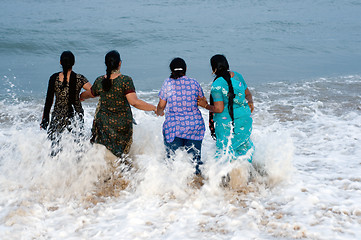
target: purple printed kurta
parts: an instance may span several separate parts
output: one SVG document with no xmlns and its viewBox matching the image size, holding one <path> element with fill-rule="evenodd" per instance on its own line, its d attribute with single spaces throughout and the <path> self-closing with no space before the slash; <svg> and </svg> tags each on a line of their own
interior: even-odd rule
<svg viewBox="0 0 361 240">
<path fill-rule="evenodd" d="M 205 129 L 204 122 L 200 111 L 197 105 L 197 98 L 204 96 L 202 89 L 198 82 L 194 79 L 183 76 L 183 77 L 176 79 L 169 78 L 165 80 L 160 91 L 158 96 L 163 100 L 167 101 L 165 112 L 165 121 L 163 125 L 163 129 L 166 141 L 169 142 L 173 142 L 175 137 L 193 140 L 203 140 Z"/>
</svg>

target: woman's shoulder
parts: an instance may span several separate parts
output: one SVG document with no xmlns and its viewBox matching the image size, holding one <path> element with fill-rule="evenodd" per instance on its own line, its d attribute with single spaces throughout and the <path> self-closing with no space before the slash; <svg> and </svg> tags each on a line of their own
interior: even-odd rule
<svg viewBox="0 0 361 240">
<path fill-rule="evenodd" d="M 188 81 L 191 83 L 198 83 L 196 79 L 191 77 L 185 76 L 184 76 L 179 79 L 182 79 Z"/>
<path fill-rule="evenodd" d="M 231 77 L 239 81 L 244 80 L 242 75 L 239 73 L 235 71 L 231 71 L 235 74 L 233 75 L 235 76 Z"/>
<path fill-rule="evenodd" d="M 232 84 L 243 88 L 247 88 L 247 85 L 243 77 L 240 73 L 236 72 L 234 72 L 234 77 L 232 79 L 235 81 L 237 81 Z"/>
<path fill-rule="evenodd" d="M 53 73 L 50 77 L 49 79 L 52 80 L 54 80 L 58 78 L 60 73 L 62 72 L 55 72 L 57 73 Z"/>
<path fill-rule="evenodd" d="M 227 84 L 226 80 L 222 77 L 218 77 L 217 80 L 216 78 L 212 84 L 212 86 L 220 86 L 227 85 Z"/>
<path fill-rule="evenodd" d="M 124 84 L 126 85 L 130 83 L 131 82 L 133 82 L 131 77 L 130 76 L 121 74 L 122 75 L 120 75 L 117 77 L 113 79 L 113 84 L 117 85 L 118 86 L 124 85 Z"/>
<path fill-rule="evenodd" d="M 195 78 L 189 77 L 187 76 L 183 76 L 190 81 L 197 82 L 198 82 Z"/>
<path fill-rule="evenodd" d="M 105 77 L 104 75 L 100 75 L 102 76 L 98 76 L 95 80 L 93 85 L 95 85 L 100 84 Z"/>
<path fill-rule="evenodd" d="M 120 74 L 118 78 L 120 78 L 126 80 L 132 80 L 132 78 L 131 77 L 127 75 L 121 74 L 121 76 Z"/>
<path fill-rule="evenodd" d="M 77 78 L 80 79 L 85 79 L 87 78 L 83 75 L 79 73 L 75 73 Z"/>
<path fill-rule="evenodd" d="M 201 86 L 199 82 L 194 78 L 188 78 L 191 84 L 192 85 L 198 87 L 196 88 L 201 88 Z"/>
<path fill-rule="evenodd" d="M 76 74 L 76 78 L 78 81 L 79 82 L 82 84 L 84 84 L 88 82 L 88 79 L 83 75 L 78 73 L 74 73 Z"/>
<path fill-rule="evenodd" d="M 105 77 L 105 75 L 101 75 L 97 77 L 96 80 L 100 79 L 104 79 Z"/>
<path fill-rule="evenodd" d="M 116 85 L 124 85 L 124 84 L 126 85 L 133 84 L 133 81 L 131 77 L 130 76 L 121 74 L 122 75 L 120 75 L 113 80 L 113 83 Z"/>
</svg>

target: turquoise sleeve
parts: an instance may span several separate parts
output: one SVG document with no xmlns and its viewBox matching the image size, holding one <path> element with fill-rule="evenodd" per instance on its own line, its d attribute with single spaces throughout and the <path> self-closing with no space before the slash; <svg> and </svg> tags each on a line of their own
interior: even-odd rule
<svg viewBox="0 0 361 240">
<path fill-rule="evenodd" d="M 213 83 L 211 89 L 211 94 L 213 98 L 213 100 L 214 102 L 223 101 L 223 96 L 222 89 L 224 88 L 221 83 L 225 81 L 217 81 L 221 79 L 218 79 L 214 82 Z"/>
<path fill-rule="evenodd" d="M 240 73 L 236 72 L 234 72 L 235 74 L 235 79 L 236 79 L 241 82 L 244 87 L 245 90 L 247 87 L 247 85 L 243 77 Z"/>
</svg>

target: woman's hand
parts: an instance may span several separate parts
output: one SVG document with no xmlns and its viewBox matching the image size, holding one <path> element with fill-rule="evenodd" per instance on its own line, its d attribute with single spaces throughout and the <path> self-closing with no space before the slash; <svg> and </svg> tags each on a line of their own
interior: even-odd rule
<svg viewBox="0 0 361 240">
<path fill-rule="evenodd" d="M 197 105 L 203 107 L 203 108 L 207 108 L 208 104 L 209 105 L 207 101 L 206 97 L 199 97 L 197 100 Z"/>
<path fill-rule="evenodd" d="M 86 100 L 83 98 L 84 94 L 82 92 L 79 97 L 80 102 L 82 102 Z M 83 94 L 83 95 L 82 96 L 82 94 Z"/>
<path fill-rule="evenodd" d="M 79 97 L 79 100 L 82 102 L 87 99 L 96 97 L 92 94 L 92 93 L 90 89 L 88 90 L 87 90 L 81 93 Z"/>
<path fill-rule="evenodd" d="M 164 116 L 164 111 L 167 103 L 168 102 L 160 98 L 155 112 L 157 116 Z"/>
<path fill-rule="evenodd" d="M 156 108 L 155 113 L 157 116 L 164 116 L 165 115 L 164 110 L 157 110 Z"/>
<path fill-rule="evenodd" d="M 49 122 L 49 119 L 45 118 L 43 118 L 40 124 L 40 129 L 42 129 L 46 130 L 48 126 Z"/>
<path fill-rule="evenodd" d="M 155 105 L 152 111 L 155 112 L 153 113 L 157 115 L 157 107 Z"/>
</svg>

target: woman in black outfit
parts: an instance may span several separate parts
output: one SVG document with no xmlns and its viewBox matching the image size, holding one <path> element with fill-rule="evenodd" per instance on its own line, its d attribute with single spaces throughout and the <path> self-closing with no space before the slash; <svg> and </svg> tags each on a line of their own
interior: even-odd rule
<svg viewBox="0 0 361 240">
<path fill-rule="evenodd" d="M 48 87 L 42 120 L 40 125 L 42 129 L 47 129 L 49 139 L 56 143 L 59 141 L 60 134 L 67 128 L 69 131 L 76 130 L 71 128 L 72 123 L 80 129 L 83 123 L 83 113 L 84 113 L 81 102 L 79 97 L 81 89 L 90 90 L 91 85 L 85 77 L 72 71 L 72 68 L 75 62 L 75 58 L 72 52 L 68 51 L 64 51 L 61 55 L 60 59 L 60 63 L 62 66 L 63 71 L 61 72 L 55 73 L 50 77 Z M 53 111 L 51 115 L 51 119 L 49 124 L 49 116 L 52 105 L 53 105 L 54 95 L 56 97 Z"/>
</svg>

